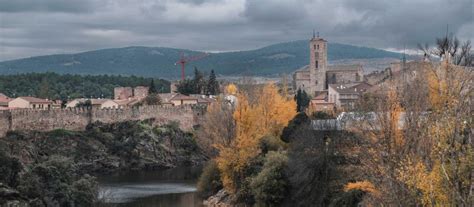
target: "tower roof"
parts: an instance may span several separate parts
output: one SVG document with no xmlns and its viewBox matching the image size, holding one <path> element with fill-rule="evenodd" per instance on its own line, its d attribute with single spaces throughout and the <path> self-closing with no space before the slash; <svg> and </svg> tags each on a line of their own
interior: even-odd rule
<svg viewBox="0 0 474 207">
<path fill-rule="evenodd" d="M 314 29 L 313 30 L 313 35 L 310 41 L 321 41 L 328 42 L 322 38 L 320 38 L 319 33 L 318 31 L 316 36 L 316 33 Z"/>
</svg>

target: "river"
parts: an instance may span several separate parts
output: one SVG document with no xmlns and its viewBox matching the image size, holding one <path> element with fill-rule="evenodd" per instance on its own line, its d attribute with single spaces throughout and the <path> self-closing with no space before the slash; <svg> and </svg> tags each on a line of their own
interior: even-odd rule
<svg viewBox="0 0 474 207">
<path fill-rule="evenodd" d="M 132 172 L 108 176 L 102 176 L 98 178 L 99 184 L 99 198 L 101 202 L 97 206 L 111 207 L 114 206 L 126 207 L 130 206 L 143 207 L 149 207 L 153 206 L 160 207 L 185 207 L 202 206 L 202 201 L 196 193 L 196 182 L 202 168 L 192 167 L 179 167 L 171 169 L 151 172 Z"/>
</svg>

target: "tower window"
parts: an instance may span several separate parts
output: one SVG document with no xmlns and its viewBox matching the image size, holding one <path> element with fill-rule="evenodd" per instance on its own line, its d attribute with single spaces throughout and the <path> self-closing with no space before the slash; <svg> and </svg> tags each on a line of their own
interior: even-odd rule
<svg viewBox="0 0 474 207">
<path fill-rule="evenodd" d="M 319 50 L 319 45 L 317 45 L 317 50 Z"/>
<path fill-rule="evenodd" d="M 315 67 L 318 68 L 318 61 L 316 59 L 315 63 Z"/>
<path fill-rule="evenodd" d="M 316 49 L 316 45 L 312 45 L 315 47 L 312 48 Z"/>
</svg>

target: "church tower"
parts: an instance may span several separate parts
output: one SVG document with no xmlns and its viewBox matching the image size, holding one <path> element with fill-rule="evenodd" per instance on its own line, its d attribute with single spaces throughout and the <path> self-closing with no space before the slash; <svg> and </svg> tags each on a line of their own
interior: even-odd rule
<svg viewBox="0 0 474 207">
<path fill-rule="evenodd" d="M 313 30 L 313 36 L 309 43 L 310 49 L 310 62 L 309 66 L 310 74 L 311 95 L 313 96 L 317 95 L 316 93 L 327 89 L 326 79 L 327 63 L 327 41 L 319 37 L 319 32 L 317 36 L 315 34 Z"/>
</svg>

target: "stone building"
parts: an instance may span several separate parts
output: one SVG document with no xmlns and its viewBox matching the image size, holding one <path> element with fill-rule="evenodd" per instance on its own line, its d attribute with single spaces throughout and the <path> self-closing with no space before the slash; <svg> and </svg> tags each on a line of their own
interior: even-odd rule
<svg viewBox="0 0 474 207">
<path fill-rule="evenodd" d="M 149 87 L 145 86 L 138 86 L 133 88 L 131 87 L 118 87 L 114 88 L 114 100 L 122 100 L 135 99 L 140 100 L 148 96 L 148 93 Z"/>
<path fill-rule="evenodd" d="M 18 97 L 8 102 L 8 107 L 11 108 L 21 108 L 40 109 L 51 109 L 53 104 L 53 102 L 51 100 L 43 99 L 32 97 Z"/>
<path fill-rule="evenodd" d="M 339 84 L 329 84 L 327 96 L 327 102 L 332 103 L 338 108 L 349 109 L 353 109 L 357 100 L 366 92 L 373 86 L 369 84 L 364 82 L 359 83 Z"/>
<path fill-rule="evenodd" d="M 323 92 L 327 92 L 329 84 L 342 84 L 362 82 L 364 79 L 363 69 L 361 65 L 328 65 L 327 45 L 327 41 L 313 34 L 313 38 L 309 41 L 310 61 L 309 65 L 303 67 L 297 70 L 293 75 L 293 85 L 296 90 L 300 88 L 312 96 L 316 96 Z"/>
<path fill-rule="evenodd" d="M 131 97 L 133 97 L 133 91 L 132 87 L 118 87 L 114 88 L 114 99 L 116 100 L 120 100 L 127 99 Z"/>
<path fill-rule="evenodd" d="M 133 94 L 134 98 L 138 99 L 142 99 L 148 96 L 149 87 L 143 86 L 138 86 L 133 89 Z"/>
<path fill-rule="evenodd" d="M 10 101 L 12 100 L 7 96 L 2 93 L 0 93 L 0 107 L 8 107 L 9 100 Z"/>
</svg>

